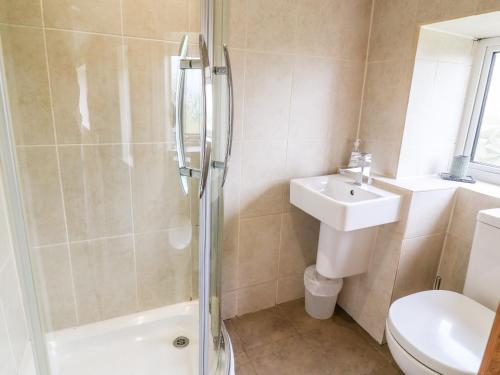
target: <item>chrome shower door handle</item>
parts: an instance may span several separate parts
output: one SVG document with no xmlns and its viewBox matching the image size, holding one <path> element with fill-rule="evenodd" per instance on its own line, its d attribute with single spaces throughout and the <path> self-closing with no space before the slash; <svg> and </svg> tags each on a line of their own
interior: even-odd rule
<svg viewBox="0 0 500 375">
<path fill-rule="evenodd" d="M 187 195 L 189 190 L 188 185 L 188 173 L 186 173 L 188 169 L 186 164 L 184 140 L 183 113 L 184 105 L 185 74 L 185 70 L 182 65 L 186 59 L 188 47 L 188 37 L 186 34 L 182 40 L 179 51 L 179 65 L 177 79 L 175 102 L 175 119 L 176 141 L 176 150 L 180 181 L 183 192 Z"/>
<path fill-rule="evenodd" d="M 226 67 L 226 74 L 228 94 L 228 131 L 226 145 L 226 151 L 224 161 L 224 169 L 222 179 L 222 188 L 227 180 L 226 179 L 229 167 L 229 163 L 232 151 L 233 134 L 234 112 L 234 95 L 233 88 L 232 71 L 230 58 L 228 49 L 226 45 L 223 45 L 223 50 Z"/>
<path fill-rule="evenodd" d="M 201 73 L 202 77 L 202 114 L 201 143 L 200 179 L 199 190 L 199 196 L 202 197 L 205 191 L 210 167 L 212 144 L 212 133 L 213 111 L 212 71 L 210 65 L 207 46 L 202 34 L 200 34 L 199 39 Z"/>
<path fill-rule="evenodd" d="M 188 177 L 200 178 L 199 191 L 200 198 L 205 190 L 209 171 L 212 143 L 212 78 L 207 46 L 201 33 L 199 39 L 200 58 L 191 58 L 187 57 L 188 47 L 188 37 L 186 34 L 182 40 L 179 52 L 180 59 L 179 63 L 175 101 L 175 118 L 176 140 L 176 148 L 178 167 L 181 185 L 183 192 L 187 195 L 189 191 L 189 184 Z M 202 95 L 201 132 L 200 170 L 191 168 L 187 165 L 186 160 L 184 140 L 184 119 L 183 117 L 186 74 L 187 69 L 200 69 L 202 76 Z"/>
</svg>

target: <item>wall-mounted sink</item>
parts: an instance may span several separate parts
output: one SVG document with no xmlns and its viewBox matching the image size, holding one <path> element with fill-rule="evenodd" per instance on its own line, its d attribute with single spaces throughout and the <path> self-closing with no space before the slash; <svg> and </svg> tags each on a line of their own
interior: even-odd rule
<svg viewBox="0 0 500 375">
<path fill-rule="evenodd" d="M 399 220 L 399 211 L 401 196 L 367 184 L 360 186 L 355 185 L 350 178 L 338 174 L 334 175 L 297 179 L 291 180 L 290 193 L 290 199 L 291 203 L 322 222 L 340 231 L 350 231 L 394 222 Z"/>
<path fill-rule="evenodd" d="M 317 260 L 316 266 L 319 273 L 328 278 L 341 278 L 365 272 L 367 271 L 377 231 L 376 226 L 398 221 L 400 213 L 401 196 L 371 185 L 366 184 L 359 186 L 354 184 L 352 179 L 346 176 L 336 174 L 332 175 L 291 180 L 290 191 L 290 202 L 307 213 L 321 221 Z"/>
</svg>

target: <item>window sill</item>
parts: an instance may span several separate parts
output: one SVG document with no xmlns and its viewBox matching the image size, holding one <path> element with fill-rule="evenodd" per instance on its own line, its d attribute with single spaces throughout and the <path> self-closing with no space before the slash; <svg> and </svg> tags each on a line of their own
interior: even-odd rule
<svg viewBox="0 0 500 375">
<path fill-rule="evenodd" d="M 396 179 L 379 176 L 373 176 L 373 179 L 382 183 L 390 185 L 413 192 L 430 191 L 435 190 L 456 189 L 460 188 L 472 191 L 492 197 L 500 199 L 500 186 L 495 184 L 481 181 L 477 181 L 475 184 L 471 184 L 451 181 L 441 179 L 438 175 L 432 175 L 430 176 L 413 177 Z"/>
</svg>

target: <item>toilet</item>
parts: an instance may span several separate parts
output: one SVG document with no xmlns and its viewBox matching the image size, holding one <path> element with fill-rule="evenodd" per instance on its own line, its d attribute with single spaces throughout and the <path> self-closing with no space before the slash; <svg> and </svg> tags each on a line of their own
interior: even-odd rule
<svg viewBox="0 0 500 375">
<path fill-rule="evenodd" d="M 479 211 L 463 294 L 442 290 L 432 290 L 416 293 L 397 300 L 391 305 L 386 323 L 386 336 L 390 352 L 401 369 L 407 375 L 434 375 L 439 374 L 448 375 L 477 374 L 486 346 L 493 323 L 500 296 L 500 209 Z"/>
</svg>

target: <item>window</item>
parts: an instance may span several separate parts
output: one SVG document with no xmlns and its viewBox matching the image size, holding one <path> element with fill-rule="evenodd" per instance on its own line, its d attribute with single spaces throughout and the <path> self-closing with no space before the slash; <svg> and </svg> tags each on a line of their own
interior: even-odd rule
<svg viewBox="0 0 500 375">
<path fill-rule="evenodd" d="M 483 39 L 478 44 L 477 55 L 475 63 L 475 72 L 472 76 L 470 98 L 470 114 L 466 123 L 467 131 L 464 149 L 464 154 L 471 156 L 471 162 L 470 173 L 478 179 L 496 183 L 500 183 L 500 38 Z"/>
</svg>

